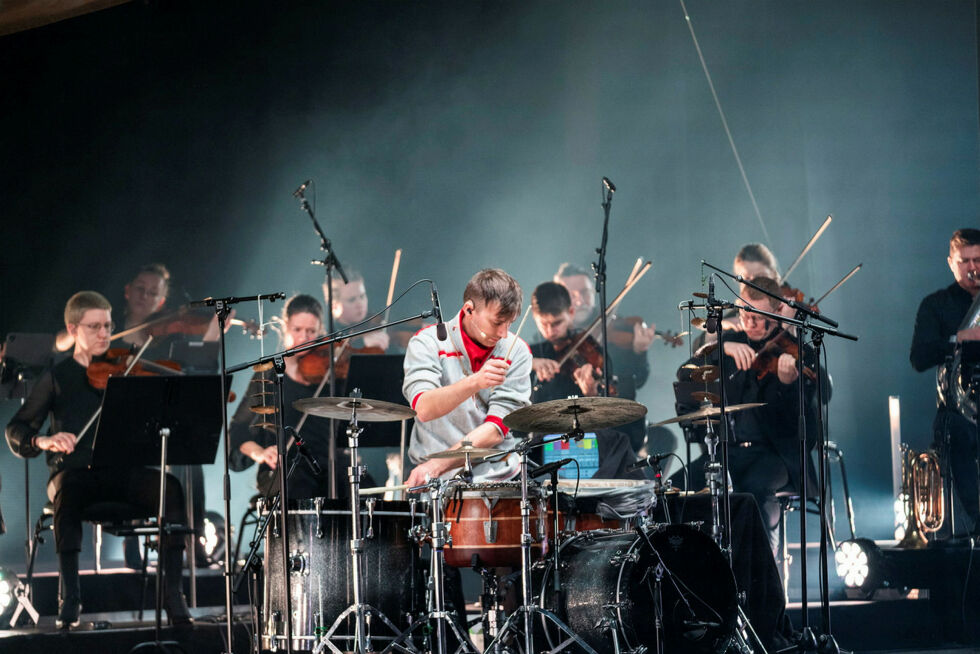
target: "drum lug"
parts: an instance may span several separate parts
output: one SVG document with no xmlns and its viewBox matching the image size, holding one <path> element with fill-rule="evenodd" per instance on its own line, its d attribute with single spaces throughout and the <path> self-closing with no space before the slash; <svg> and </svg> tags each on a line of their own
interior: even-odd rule
<svg viewBox="0 0 980 654">
<path fill-rule="evenodd" d="M 377 500 L 374 498 L 369 498 L 365 500 L 368 511 L 368 526 L 366 530 L 365 537 L 368 539 L 374 539 L 374 532 L 373 525 L 375 505 Z"/>
<path fill-rule="evenodd" d="M 322 510 L 324 498 L 322 497 L 316 497 L 314 501 L 315 513 L 316 515 L 315 532 L 317 538 L 323 538 L 324 535 L 321 521 Z"/>
<path fill-rule="evenodd" d="M 290 574 L 303 574 L 307 575 L 310 573 L 309 568 L 309 557 L 307 553 L 292 552 L 289 557 L 289 570 Z"/>
<path fill-rule="evenodd" d="M 639 554 L 635 549 L 624 554 L 620 549 L 609 560 L 610 566 L 619 567 L 622 563 L 627 562 L 635 563 L 639 558 Z"/>
<path fill-rule="evenodd" d="M 270 643 L 269 649 L 274 652 L 278 650 L 278 638 L 279 626 L 282 621 L 282 615 L 280 611 L 273 611 L 268 618 L 266 630 L 270 637 L 269 639 Z"/>
<path fill-rule="evenodd" d="M 483 521 L 485 543 L 492 544 L 497 543 L 498 522 L 493 520 Z"/>
</svg>

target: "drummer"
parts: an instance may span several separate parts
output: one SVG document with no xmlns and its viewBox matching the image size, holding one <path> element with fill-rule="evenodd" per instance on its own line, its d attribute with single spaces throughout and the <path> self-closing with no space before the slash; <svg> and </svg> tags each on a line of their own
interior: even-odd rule
<svg viewBox="0 0 980 654">
<path fill-rule="evenodd" d="M 514 277 L 499 269 L 484 269 L 475 274 L 465 286 L 462 309 L 445 325 L 446 339 L 440 339 L 438 326 L 425 327 L 409 340 L 405 356 L 403 394 L 417 414 L 411 437 L 409 457 L 416 466 L 406 480 L 409 486 L 424 484 L 428 478 L 448 476 L 463 465 L 463 458 L 425 460 L 427 456 L 447 449 L 458 449 L 464 440 L 479 448 L 511 448 L 515 443 L 502 419 L 510 413 L 529 404 L 530 392 L 531 353 L 526 343 L 508 330 L 520 312 L 523 292 Z M 501 461 L 474 465 L 474 480 L 495 481 L 510 479 L 518 473 L 518 457 L 512 456 Z"/>
</svg>

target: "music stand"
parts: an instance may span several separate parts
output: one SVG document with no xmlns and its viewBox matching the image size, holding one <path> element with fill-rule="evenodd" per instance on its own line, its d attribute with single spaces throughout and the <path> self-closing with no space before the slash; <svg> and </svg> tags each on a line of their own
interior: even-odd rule
<svg viewBox="0 0 980 654">
<path fill-rule="evenodd" d="M 188 465 L 214 463 L 222 424 L 221 375 L 165 376 L 109 377 L 93 442 L 93 451 L 90 467 L 126 467 L 160 465 L 159 501 L 156 526 L 140 533 L 156 533 L 161 557 L 163 553 L 163 534 L 188 533 L 188 526 L 164 525 L 166 494 L 166 467 L 168 463 Z M 161 650 L 172 648 L 183 649 L 176 641 L 160 641 L 163 585 L 161 559 L 156 575 L 155 639 L 132 647 L 131 652 L 148 647 Z"/>
</svg>

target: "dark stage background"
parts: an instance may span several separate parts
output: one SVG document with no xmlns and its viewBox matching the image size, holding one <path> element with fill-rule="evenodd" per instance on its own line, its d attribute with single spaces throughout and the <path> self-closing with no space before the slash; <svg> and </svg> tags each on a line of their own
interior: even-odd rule
<svg viewBox="0 0 980 654">
<path fill-rule="evenodd" d="M 727 267 L 741 243 L 764 240 L 787 266 L 828 213 L 836 219 L 791 280 L 817 297 L 859 262 L 865 268 L 821 308 L 862 341 L 828 343 L 835 386 L 829 431 L 847 454 L 859 528 L 868 537 L 887 537 L 892 522 L 887 396 L 901 395 L 904 439 L 919 447 L 927 445 L 934 399 L 933 375 L 914 373 L 907 361 L 915 311 L 922 296 L 952 281 L 944 260 L 951 231 L 978 223 L 978 94 L 976 1 L 688 1 L 688 9 L 758 205 L 761 223 L 744 186 L 678 2 L 235 2 L 138 2 L 0 39 L 0 146 L 3 241 L 0 333 L 57 330 L 66 297 L 87 287 L 121 301 L 122 286 L 140 263 L 162 260 L 174 271 L 174 299 L 277 291 L 318 293 L 323 269 L 308 265 L 319 244 L 291 192 L 304 178 L 316 179 L 316 214 L 345 262 L 364 271 L 374 307 L 383 299 L 393 251 L 404 249 L 399 289 L 422 276 L 437 280 L 448 311 L 458 306 L 465 281 L 480 267 L 500 266 L 516 276 L 528 292 L 566 259 L 588 264 L 601 235 L 600 178 L 605 174 L 617 184 L 609 238 L 610 289 L 615 294 L 637 256 L 652 259 L 653 269 L 624 303 L 625 311 L 674 330 L 681 326 L 676 304 L 701 287 L 700 259 Z M 12 533 L 0 540 L 0 561 L 19 566 L 22 550 L 22 463 L 5 449 L 0 454 L 3 510 Z M 653 345 L 653 375 L 639 397 L 656 420 L 673 414 L 670 382 L 687 352 Z M 256 357 L 259 345 L 231 332 L 229 362 Z M 253 471 L 233 476 L 235 521 L 250 493 Z M 427 294 L 419 288 L 393 311 L 397 318 L 427 309 Z M 220 471 L 216 465 L 208 476 L 209 506 L 220 511 Z M 39 459 L 31 465 L 38 510 L 47 472 Z M 17 406 L 9 402 L 0 407 L 4 424 Z"/>
</svg>

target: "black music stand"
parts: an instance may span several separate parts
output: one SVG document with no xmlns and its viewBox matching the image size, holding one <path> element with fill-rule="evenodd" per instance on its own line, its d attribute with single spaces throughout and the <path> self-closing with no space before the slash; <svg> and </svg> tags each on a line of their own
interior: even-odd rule
<svg viewBox="0 0 980 654">
<path fill-rule="evenodd" d="M 109 377 L 93 442 L 92 467 L 126 467 L 159 465 L 160 471 L 159 501 L 156 526 L 141 533 L 156 533 L 162 557 L 164 534 L 188 533 L 188 526 L 164 525 L 167 464 L 202 464 L 214 462 L 221 431 L 223 402 L 220 375 L 203 375 L 193 376 L 162 376 Z M 169 648 L 184 649 L 175 641 L 161 641 L 162 587 L 162 560 L 157 564 L 156 583 L 155 640 L 141 643 L 132 648 L 131 653 L 147 647 L 166 652 Z"/>
</svg>

